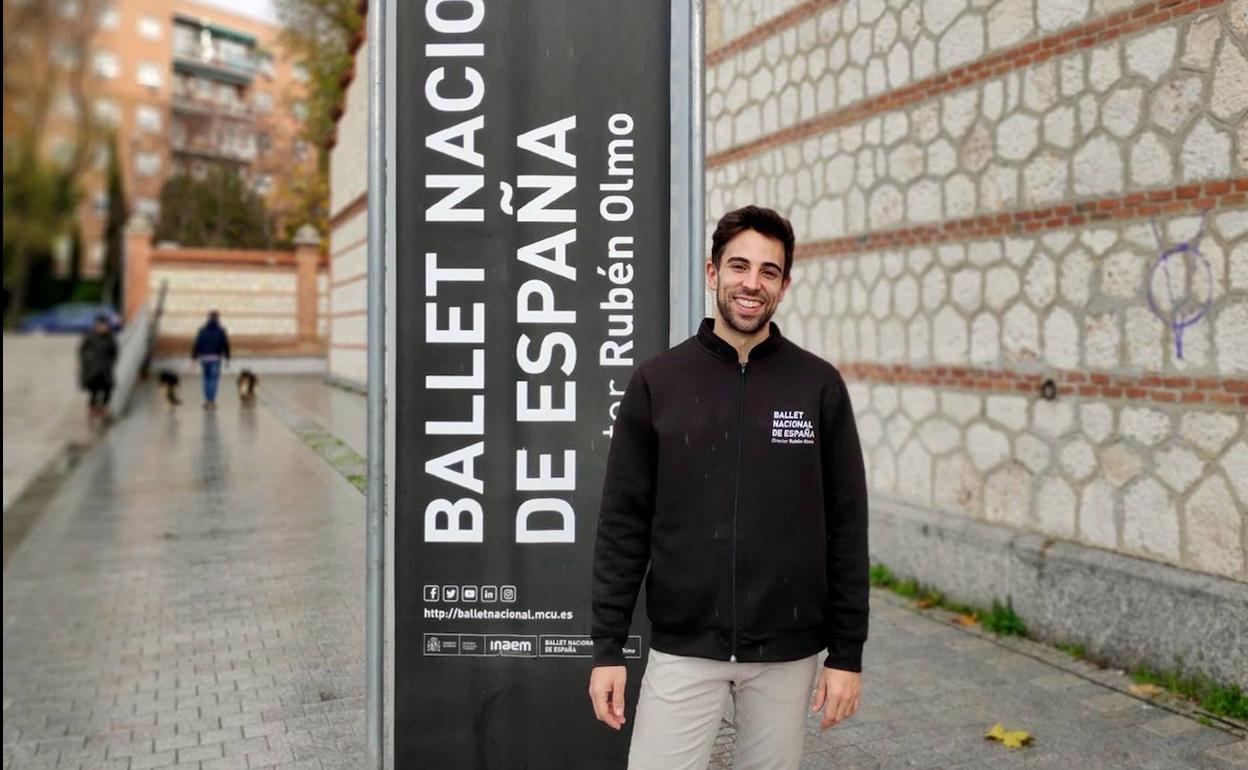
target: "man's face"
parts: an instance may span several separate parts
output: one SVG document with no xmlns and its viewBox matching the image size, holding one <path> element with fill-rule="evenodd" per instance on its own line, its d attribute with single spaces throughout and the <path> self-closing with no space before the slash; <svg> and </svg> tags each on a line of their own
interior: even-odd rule
<svg viewBox="0 0 1248 770">
<path fill-rule="evenodd" d="M 751 335 L 766 327 L 788 287 L 791 279 L 784 277 L 784 247 L 780 241 L 747 229 L 738 234 L 725 245 L 718 269 L 710 259 L 706 264 L 707 284 L 714 291 L 720 317 L 729 327 L 742 334 Z"/>
</svg>

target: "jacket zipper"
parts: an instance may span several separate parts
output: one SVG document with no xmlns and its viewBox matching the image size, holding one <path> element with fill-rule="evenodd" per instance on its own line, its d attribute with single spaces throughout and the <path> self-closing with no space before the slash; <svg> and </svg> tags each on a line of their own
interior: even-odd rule
<svg viewBox="0 0 1248 770">
<path fill-rule="evenodd" d="M 736 656 L 738 639 L 737 618 L 737 545 L 740 479 L 744 437 L 744 400 L 747 363 L 740 363 L 739 393 L 738 448 L 734 481 L 733 521 L 731 557 L 732 587 L 732 621 L 730 662 L 737 662 Z"/>
</svg>

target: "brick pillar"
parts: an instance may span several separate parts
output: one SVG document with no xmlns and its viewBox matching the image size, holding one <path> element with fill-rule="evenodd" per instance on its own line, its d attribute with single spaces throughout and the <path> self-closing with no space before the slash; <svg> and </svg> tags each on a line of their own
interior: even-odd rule
<svg viewBox="0 0 1248 770">
<path fill-rule="evenodd" d="M 297 231 L 294 239 L 297 274 L 296 301 L 297 333 L 300 341 L 314 340 L 317 336 L 318 310 L 317 270 L 321 248 L 319 235 L 311 225 L 306 224 Z"/>
<path fill-rule="evenodd" d="M 143 215 L 134 215 L 127 223 L 124 234 L 124 317 L 128 322 L 146 301 L 149 291 L 153 232 L 150 223 Z"/>
</svg>

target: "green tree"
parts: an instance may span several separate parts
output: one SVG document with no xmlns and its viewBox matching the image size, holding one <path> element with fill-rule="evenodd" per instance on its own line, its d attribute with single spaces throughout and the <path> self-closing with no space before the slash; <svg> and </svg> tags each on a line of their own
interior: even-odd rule
<svg viewBox="0 0 1248 770">
<path fill-rule="evenodd" d="M 14 323 L 25 310 L 29 278 L 49 261 L 55 240 L 71 233 L 80 196 L 79 183 L 95 150 L 99 129 L 88 106 L 90 94 L 89 54 L 104 0 L 84 0 L 77 4 L 78 13 L 70 17 L 61 13 L 58 2 L 4 3 L 3 84 L 4 135 L 3 166 L 3 244 L 6 299 L 5 323 Z M 71 106 L 71 124 L 51 131 L 53 105 L 63 99 Z M 54 135 L 68 153 L 47 145 Z"/>
<path fill-rule="evenodd" d="M 262 198 L 247 185 L 237 170 L 231 167 L 218 166 L 209 169 L 200 180 L 185 174 L 171 177 L 163 184 L 160 197 L 160 219 L 155 228 L 155 241 L 174 241 L 182 246 L 249 249 L 274 247 L 274 240 L 271 220 Z"/>
<path fill-rule="evenodd" d="M 107 172 L 108 213 L 105 230 L 105 256 L 103 269 L 102 294 L 103 301 L 112 303 L 116 306 L 120 306 L 119 289 L 123 267 L 124 231 L 125 225 L 129 218 L 129 207 L 126 200 L 121 162 L 115 132 L 109 139 L 109 161 Z"/>
<path fill-rule="evenodd" d="M 307 117 L 302 128 L 303 136 L 318 149 L 320 165 L 323 170 L 328 168 L 328 154 L 324 146 L 334 127 L 334 110 L 341 100 L 343 75 L 351 68 L 354 59 L 349 46 L 362 27 L 363 20 L 358 10 L 358 0 L 277 0 L 277 11 L 282 27 L 278 42 L 294 62 L 308 74 L 303 93 L 298 95 L 307 105 Z"/>
<path fill-rule="evenodd" d="M 287 96 L 303 100 L 308 110 L 300 133 L 317 152 L 317 171 L 315 177 L 286 181 L 284 192 L 292 201 L 294 215 L 286 218 L 288 235 L 304 223 L 314 224 L 321 233 L 328 233 L 328 177 L 329 155 L 327 142 L 335 127 L 335 112 L 343 97 L 342 79 L 353 65 L 352 42 L 362 30 L 363 19 L 360 14 L 358 0 L 275 0 L 282 27 L 278 42 L 291 59 L 307 73 L 307 80 L 301 87 L 301 93 Z"/>
</svg>

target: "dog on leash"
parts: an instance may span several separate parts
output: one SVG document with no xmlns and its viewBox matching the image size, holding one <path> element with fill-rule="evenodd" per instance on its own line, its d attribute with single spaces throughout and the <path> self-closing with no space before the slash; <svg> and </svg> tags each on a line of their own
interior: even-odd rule
<svg viewBox="0 0 1248 770">
<path fill-rule="evenodd" d="M 162 369 L 158 374 L 158 386 L 163 393 L 168 403 L 175 406 L 180 404 L 181 402 L 178 396 L 178 387 L 180 382 L 180 378 L 178 374 L 172 370 L 168 369 Z"/>
<path fill-rule="evenodd" d="M 258 378 L 255 373 L 248 369 L 243 369 L 239 374 L 237 378 L 237 387 L 240 400 L 244 405 L 249 406 L 254 405 L 256 396 L 256 391 L 258 384 Z"/>
</svg>

